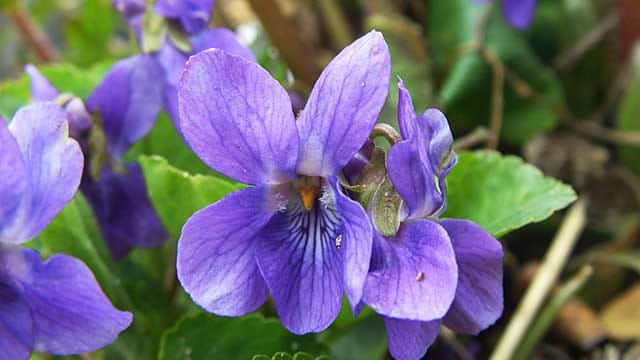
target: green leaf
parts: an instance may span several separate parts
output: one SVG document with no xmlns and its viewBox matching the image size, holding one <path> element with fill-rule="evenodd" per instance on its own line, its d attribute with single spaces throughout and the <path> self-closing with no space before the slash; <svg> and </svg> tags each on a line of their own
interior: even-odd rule
<svg viewBox="0 0 640 360">
<path fill-rule="evenodd" d="M 110 57 L 110 39 L 112 39 L 114 32 L 116 20 L 119 15 L 116 11 L 110 0 L 86 0 L 81 3 L 80 11 L 67 18 L 65 29 L 66 48 L 63 54 L 65 58 L 74 63 L 79 65 L 86 66 Z"/>
<path fill-rule="evenodd" d="M 304 352 L 298 352 L 292 355 L 288 353 L 284 352 L 278 352 L 271 356 L 261 354 L 253 356 L 252 360 L 330 360 L 330 358 L 324 355 L 316 357 L 308 353 Z"/>
<path fill-rule="evenodd" d="M 370 315 L 354 323 L 348 327 L 348 331 L 339 331 L 340 336 L 330 342 L 331 354 L 334 359 L 339 360 L 364 359 L 385 359 L 387 352 L 387 346 L 385 329 L 382 317 L 375 314 Z M 365 314 L 361 314 L 358 318 L 359 319 Z"/>
<path fill-rule="evenodd" d="M 451 60 L 451 56 L 457 51 L 460 45 L 472 41 L 476 33 L 476 27 L 484 7 L 472 4 L 467 0 L 449 0 L 447 1 L 441 1 L 429 2 L 428 15 L 428 26 L 429 39 L 433 50 L 432 53 L 436 65 L 443 67 Z"/>
<path fill-rule="evenodd" d="M 167 114 L 162 112 L 159 116 L 152 130 L 142 139 L 134 144 L 125 157 L 125 161 L 137 161 L 138 157 L 142 155 L 158 155 L 168 160 L 171 165 L 190 173 L 210 174 L 214 174 L 214 171 L 201 161 L 187 145 L 177 132 L 171 120 Z"/>
<path fill-rule="evenodd" d="M 37 249 L 45 257 L 58 253 L 69 254 L 83 261 L 91 269 L 103 290 L 116 307 L 134 313 L 134 324 L 120 336 L 120 340 L 107 350 L 117 358 L 142 358 L 155 357 L 160 336 L 177 316 L 171 308 L 161 282 L 163 277 L 154 277 L 146 271 L 141 264 L 129 259 L 116 263 L 109 255 L 90 207 L 84 197 L 79 192 L 75 197 L 59 214 L 40 235 L 37 239 L 28 244 Z"/>
<path fill-rule="evenodd" d="M 439 93 L 440 103 L 444 106 L 449 117 L 455 119 L 454 130 L 469 130 L 480 125 L 487 125 L 489 121 L 491 98 L 490 84 L 493 80 L 493 73 L 489 65 L 477 54 L 471 53 L 459 58 L 447 74 Z M 530 47 L 523 35 L 506 24 L 499 6 L 494 6 L 488 21 L 486 36 L 487 47 L 496 53 L 501 60 L 507 67 L 539 93 L 544 95 L 548 102 L 558 102 L 563 100 L 563 92 L 559 81 L 552 72 L 545 67 Z M 468 45 L 473 41 L 483 6 L 470 4 L 468 0 L 430 1 L 430 30 L 433 46 L 432 53 L 439 54 L 435 58 L 441 72 L 445 72 L 449 63 L 458 53 L 463 46 Z M 503 116 L 502 137 L 509 142 L 520 144 L 532 136 L 551 129 L 558 121 L 558 117 L 549 105 L 533 99 L 523 99 L 505 83 Z M 451 23 L 462 24 L 459 29 L 452 29 Z"/>
<path fill-rule="evenodd" d="M 240 185 L 217 177 L 200 175 L 191 175 L 172 166 L 164 158 L 157 156 L 141 156 L 139 160 L 143 170 L 150 198 L 163 223 L 173 239 L 177 239 L 185 222 L 193 213 L 218 200 L 234 190 L 241 189 Z"/>
<path fill-rule="evenodd" d="M 635 131 L 640 132 L 640 50 L 634 54 L 634 72 L 632 80 L 620 105 L 618 113 L 618 129 L 622 131 Z M 624 163 L 637 174 L 640 174 L 640 147 L 619 146 L 618 150 L 621 158 Z"/>
<path fill-rule="evenodd" d="M 62 93 L 71 93 L 85 99 L 99 83 L 111 64 L 110 62 L 104 62 L 95 65 L 86 70 L 82 70 L 71 64 L 66 63 L 54 65 L 39 66 L 38 68 L 49 81 Z M 0 85 L 0 115 L 7 119 L 11 118 L 17 109 L 28 104 L 30 100 L 30 85 L 28 77 L 24 74 L 17 79 L 5 82 Z"/>
<path fill-rule="evenodd" d="M 520 158 L 513 156 L 504 156 L 492 151 L 481 151 L 477 152 L 463 152 L 459 154 L 459 163 L 447 178 L 449 206 L 443 217 L 466 219 L 474 221 L 495 236 L 501 236 L 528 223 L 543 221 L 555 211 L 564 208 L 576 199 L 576 195 L 571 187 L 555 179 L 544 176 L 540 170 L 531 165 L 524 163 Z"/>
<path fill-rule="evenodd" d="M 117 302 L 124 306 L 130 305 L 122 284 L 118 279 L 113 276 L 113 270 L 110 256 L 102 239 L 92 211 L 88 203 L 82 194 L 78 193 L 74 198 L 54 219 L 39 236 L 33 247 L 39 250 L 43 256 L 47 257 L 55 253 L 65 253 L 83 260 L 91 269 L 105 292 L 113 297 L 112 300 Z"/>
<path fill-rule="evenodd" d="M 239 318 L 217 317 L 211 314 L 200 312 L 184 317 L 171 329 L 167 331 L 163 337 L 159 358 L 165 360 L 190 358 L 195 359 L 250 359 L 256 354 L 273 354 L 277 352 L 284 352 L 293 353 L 300 349 L 315 354 L 327 354 L 327 348 L 318 342 L 314 335 L 296 336 L 290 333 L 275 319 L 265 319 L 260 315 L 254 314 Z"/>
</svg>

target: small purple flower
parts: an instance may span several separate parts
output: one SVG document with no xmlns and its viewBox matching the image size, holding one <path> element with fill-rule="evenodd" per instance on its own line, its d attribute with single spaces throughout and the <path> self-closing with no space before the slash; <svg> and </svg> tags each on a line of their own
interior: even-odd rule
<svg viewBox="0 0 640 360">
<path fill-rule="evenodd" d="M 157 14 L 171 20 L 179 20 L 182 26 L 188 35 L 188 41 L 191 47 L 191 51 L 187 52 L 181 50 L 167 37 L 158 51 L 148 54 L 152 60 L 158 63 L 163 70 L 162 81 L 153 81 L 156 85 L 162 89 L 163 95 L 164 107 L 172 120 L 178 132 L 180 132 L 178 121 L 177 87 L 187 60 L 190 56 L 209 48 L 218 48 L 255 62 L 255 58 L 249 49 L 239 43 L 234 33 L 226 28 L 216 28 L 208 29 L 207 27 L 214 4 L 213 0 L 160 0 L 155 3 L 153 10 Z M 113 0 L 113 4 L 125 17 L 138 38 L 140 39 L 142 34 L 142 17 L 146 9 L 145 0 Z M 146 66 L 140 62 L 139 66 Z"/>
<path fill-rule="evenodd" d="M 151 130 L 162 106 L 162 90 L 156 79 L 163 77 L 163 69 L 148 55 L 138 55 L 117 62 L 105 76 L 103 80 L 86 100 L 87 108 L 80 99 L 74 98 L 64 106 L 70 120 L 70 132 L 74 138 L 78 140 L 85 154 L 85 169 L 80 187 L 92 207 L 106 243 L 113 257 L 117 259 L 124 257 L 133 247 L 151 248 L 162 245 L 167 238 L 167 234 L 148 196 L 143 175 L 139 164 L 125 164 L 117 172 L 113 167 L 113 162 L 120 162 L 122 157 L 132 145 Z M 94 155 L 88 143 L 89 131 L 92 125 L 90 113 L 99 113 L 105 135 L 108 155 L 112 161 L 107 161 L 97 180 L 91 177 L 91 160 Z M 34 101 L 45 101 L 58 99 L 58 90 L 32 66 L 28 65 L 25 70 L 30 75 L 32 97 Z"/>
<path fill-rule="evenodd" d="M 127 21 L 129 25 L 138 36 L 141 33 L 143 17 L 146 10 L 146 0 L 112 0 L 113 6 L 124 16 Z"/>
<path fill-rule="evenodd" d="M 214 4 L 214 0 L 158 0 L 154 6 L 154 11 L 158 14 L 166 18 L 179 20 L 182 26 L 186 32 L 193 34 L 201 31 L 207 27 Z"/>
<path fill-rule="evenodd" d="M 520 30 L 527 28 L 530 24 L 534 15 L 537 0 L 502 0 L 502 7 L 506 20 L 514 27 Z M 491 0 L 472 0 L 478 3 L 486 3 Z"/>
<path fill-rule="evenodd" d="M 404 218 L 396 235 L 388 238 L 374 232 L 372 259 L 362 301 L 384 317 L 390 352 L 396 359 L 420 359 L 437 336 L 441 323 L 455 331 L 467 334 L 476 334 L 492 324 L 499 318 L 503 308 L 502 277 L 502 249 L 500 243 L 472 221 L 452 219 L 437 220 L 446 205 L 446 186 L 444 178 L 458 161 L 451 149 L 452 137 L 445 115 L 435 109 L 430 109 L 421 115 L 416 115 L 408 92 L 399 80 L 398 120 L 403 141 L 391 146 L 387 160 L 388 173 L 395 189 L 405 202 Z"/>
<path fill-rule="evenodd" d="M 153 8 L 155 13 L 167 19 L 179 21 L 180 24 L 185 31 L 190 34 L 195 34 L 205 29 L 209 22 L 214 5 L 214 0 L 157 0 Z M 146 0 L 112 0 L 113 5 L 125 18 L 128 22 L 130 27 L 139 35 L 142 24 L 142 18 L 146 10 Z"/>
<path fill-rule="evenodd" d="M 296 122 L 288 93 L 263 69 L 251 62 L 217 49 L 205 51 L 190 58 L 179 88 L 179 106 L 182 132 L 194 152 L 212 168 L 251 187 L 236 192 L 194 214 L 184 226 L 178 246 L 177 272 L 180 282 L 196 303 L 212 313 L 225 316 L 239 316 L 255 310 L 265 302 L 268 291 L 272 296 L 284 327 L 297 334 L 322 331 L 335 319 L 340 309 L 343 291 L 353 308 L 359 303 L 370 260 L 372 229 L 364 208 L 344 194 L 338 179 L 340 172 L 367 139 L 383 106 L 388 91 L 390 64 L 388 49 L 381 34 L 374 31 L 357 40 L 336 56 L 319 77 L 304 108 Z"/>
<path fill-rule="evenodd" d="M 9 126 L 0 118 L 0 193 L 0 359 L 28 359 L 33 350 L 60 355 L 70 355 L 93 351 L 112 343 L 132 322 L 132 314 L 115 309 L 101 290 L 90 270 L 79 260 L 66 255 L 54 255 L 43 263 L 37 251 L 21 247 L 20 244 L 38 235 L 55 216 L 72 198 L 78 187 L 82 173 L 83 157 L 79 145 L 68 137 L 67 115 L 59 106 L 53 103 L 43 102 L 19 109 Z"/>
</svg>

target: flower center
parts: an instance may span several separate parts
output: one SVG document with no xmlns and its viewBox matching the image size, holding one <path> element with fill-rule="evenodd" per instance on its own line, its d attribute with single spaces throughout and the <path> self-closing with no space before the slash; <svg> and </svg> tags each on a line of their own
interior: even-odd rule
<svg viewBox="0 0 640 360">
<path fill-rule="evenodd" d="M 298 187 L 297 190 L 300 196 L 304 208 L 308 211 L 312 209 L 315 199 L 320 189 L 319 186 L 312 185 L 310 186 L 302 187 Z"/>
<path fill-rule="evenodd" d="M 305 210 L 310 211 L 313 207 L 314 203 L 322 189 L 322 179 L 317 177 L 311 177 L 305 176 L 293 182 L 292 186 L 298 194 Z"/>
</svg>

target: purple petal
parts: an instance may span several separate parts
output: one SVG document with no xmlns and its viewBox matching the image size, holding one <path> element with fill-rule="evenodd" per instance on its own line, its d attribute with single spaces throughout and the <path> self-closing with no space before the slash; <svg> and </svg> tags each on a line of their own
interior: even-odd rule
<svg viewBox="0 0 640 360">
<path fill-rule="evenodd" d="M 28 198 L 24 199 L 11 229 L 3 229 L 10 242 L 17 243 L 27 240 L 37 235 L 71 199 L 78 188 L 83 168 L 83 156 L 79 146 L 76 141 L 68 137 L 68 127 L 66 114 L 60 106 L 50 102 L 31 104 L 18 110 L 9 126 L 20 148 L 27 173 L 26 177 L 30 183 L 29 192 L 25 194 Z"/>
<path fill-rule="evenodd" d="M 36 67 L 30 64 L 27 64 L 24 69 L 30 79 L 31 86 L 30 87 L 30 91 L 33 102 L 51 101 L 55 100 L 58 95 L 59 95 L 59 91 L 42 75 Z"/>
<path fill-rule="evenodd" d="M 503 251 L 500 243 L 488 233 L 471 221 L 448 219 L 440 222 L 451 238 L 459 270 L 459 280 L 454 301 L 443 322 L 446 326 L 459 333 L 476 334 L 493 324 L 501 316 L 503 309 Z"/>
<path fill-rule="evenodd" d="M 434 175 L 429 166 L 423 162 L 420 153 L 420 148 L 419 139 L 412 139 L 403 141 L 392 146 L 388 154 L 387 163 L 387 168 L 389 176 L 397 192 L 401 196 L 409 210 L 407 216 L 408 219 L 415 219 L 420 218 L 434 214 L 440 207 L 442 203 L 442 197 L 437 188 L 434 179 Z"/>
<path fill-rule="evenodd" d="M 400 78 L 398 84 L 399 93 L 398 108 L 398 122 L 401 133 L 404 140 L 413 140 L 418 142 L 418 148 L 420 156 L 423 162 L 431 167 L 434 174 L 438 177 L 445 177 L 457 162 L 457 158 L 452 151 L 453 137 L 446 116 L 438 109 L 427 109 L 421 116 L 416 116 L 413 106 L 410 94 Z"/>
<path fill-rule="evenodd" d="M 278 205 L 274 202 L 273 195 L 266 188 L 247 188 L 230 194 L 221 200 L 195 213 L 185 224 L 178 244 L 177 267 L 178 277 L 183 287 L 196 303 L 212 313 L 225 316 L 239 316 L 255 310 L 263 304 L 267 295 L 267 289 L 258 269 L 254 256 L 256 235 L 270 219 Z"/>
<path fill-rule="evenodd" d="M 113 6 L 127 18 L 134 16 L 141 15 L 145 12 L 146 6 L 146 0 L 112 0 Z"/>
<path fill-rule="evenodd" d="M 514 27 L 518 29 L 523 29 L 529 26 L 533 18 L 536 5 L 536 0 L 503 0 L 503 11 L 508 22 Z"/>
<path fill-rule="evenodd" d="M 179 19 L 184 29 L 189 33 L 195 33 L 204 29 L 208 24 L 214 4 L 214 0 L 183 0 L 179 1 L 175 0 L 158 0 L 155 4 L 154 11 L 160 15 L 169 18 Z"/>
<path fill-rule="evenodd" d="M 126 174 L 117 173 L 110 166 L 105 168 L 97 181 L 92 180 L 88 175 L 84 178 L 81 188 L 92 207 L 97 219 L 104 238 L 113 257 L 117 259 L 123 258 L 133 247 L 150 248 L 162 245 L 168 236 L 149 198 L 143 174 L 141 168 L 138 164 L 126 164 Z"/>
<path fill-rule="evenodd" d="M 457 281 L 457 267 L 453 250 L 447 233 L 439 224 L 426 220 L 418 220 L 408 224 L 403 223 L 395 237 L 386 238 L 374 233 L 373 264 L 366 281 L 363 300 L 367 305 L 380 314 L 396 318 L 427 321 L 440 318 L 445 315 L 454 298 Z"/>
<path fill-rule="evenodd" d="M 9 286 L 4 284 L 0 284 L 0 359 L 28 359 L 34 347 L 34 343 L 33 324 L 30 310 L 27 305 L 20 297 L 18 293 Z M 0 269 L 0 274 L 4 276 L 4 270 Z"/>
<path fill-rule="evenodd" d="M 314 86 L 305 108 L 301 113 L 297 123 L 301 141 L 298 168 L 300 174 L 326 177 L 337 174 L 361 147 L 369 135 L 385 102 L 388 91 L 390 72 L 390 57 L 387 45 L 381 33 L 373 31 L 354 42 L 339 53 L 324 70 Z"/>
<path fill-rule="evenodd" d="M 0 175 L 0 200 L 0 239 L 0 243 L 5 242 L 11 242 L 11 240 L 4 237 L 5 229 L 9 227 L 14 220 L 18 209 L 23 201 L 25 191 L 27 191 L 28 183 L 27 170 L 23 161 L 20 148 L 4 120 L 0 116 Z"/>
<path fill-rule="evenodd" d="M 187 56 L 177 49 L 167 40 L 155 55 L 165 72 L 165 82 L 163 90 L 163 95 L 165 108 L 178 132 L 180 133 L 178 109 L 178 85 L 186 64 Z"/>
<path fill-rule="evenodd" d="M 438 336 L 440 329 L 440 321 L 418 321 L 397 319 L 388 317 L 384 317 L 384 321 L 387 335 L 389 351 L 395 360 L 408 360 L 421 359 L 426 353 L 427 349 L 431 346 Z"/>
<path fill-rule="evenodd" d="M 25 66 L 25 71 L 29 77 L 31 84 L 30 91 L 33 102 L 54 101 L 59 96 L 59 92 L 39 71 L 35 66 L 29 64 Z M 79 134 L 91 127 L 92 123 L 91 115 L 89 114 L 83 101 L 79 98 L 74 96 L 63 106 L 69 118 L 69 131 L 75 139 L 79 137 L 73 135 Z"/>
<path fill-rule="evenodd" d="M 101 116 L 110 153 L 117 158 L 124 155 L 131 145 L 150 131 L 154 124 L 162 105 L 163 69 L 151 55 L 137 55 L 117 62 L 105 76 L 103 80 L 87 99 L 87 104 L 91 112 L 98 112 Z"/>
<path fill-rule="evenodd" d="M 432 108 L 425 111 L 421 116 L 416 119 L 421 129 L 423 141 L 428 144 L 428 159 L 433 171 L 438 177 L 442 177 L 446 176 L 457 162 L 457 156 L 452 152 L 453 138 L 446 116 L 440 110 Z"/>
<path fill-rule="evenodd" d="M 239 42 L 235 33 L 225 28 L 213 28 L 202 32 L 190 38 L 194 54 L 212 48 L 223 50 L 230 54 L 242 57 L 251 62 L 256 62 L 255 56 L 253 54 L 250 49 L 243 45 Z"/>
<path fill-rule="evenodd" d="M 438 216 L 446 210 L 447 204 L 447 191 L 445 178 L 457 163 L 458 161 L 457 155 L 452 151 L 453 137 L 447 119 L 443 113 L 437 109 L 427 109 L 423 114 L 417 118 L 418 124 L 421 130 L 423 141 L 428 144 L 426 156 L 422 154 L 423 163 L 429 163 L 433 172 L 438 180 L 438 188 L 440 191 L 441 204 L 435 216 Z"/>
<path fill-rule="evenodd" d="M 128 327 L 132 320 L 132 314 L 115 309 L 103 293 L 90 270 L 81 261 L 66 255 L 54 255 L 43 263 L 35 250 L 19 249 L 0 252 L 0 262 L 7 266 L 9 280 L 20 290 L 22 299 L 28 304 L 33 318 L 35 342 L 35 350 L 60 355 L 77 354 L 94 351 L 115 341 L 119 333 Z"/>
<path fill-rule="evenodd" d="M 287 91 L 289 95 L 292 105 L 292 109 L 294 113 L 297 116 L 303 109 L 306 103 L 306 101 L 302 94 L 294 89 L 288 89 Z"/>
<path fill-rule="evenodd" d="M 230 55 L 220 49 L 211 49 L 194 56 L 190 59 L 181 81 L 179 91 L 179 105 L 181 128 L 185 138 L 196 154 L 207 164 L 218 171 L 241 182 L 249 184 L 280 183 L 295 178 L 295 166 L 298 155 L 298 137 L 295 126 L 295 121 L 287 92 L 261 67 L 240 57 Z"/>
<path fill-rule="evenodd" d="M 405 201 L 409 210 L 408 218 L 420 218 L 426 216 L 437 216 L 444 212 L 447 203 L 445 178 L 451 170 L 457 163 L 457 155 L 452 151 L 453 137 L 446 118 L 442 112 L 436 109 L 429 109 L 419 116 L 415 115 L 410 95 L 403 83 L 399 78 L 398 122 L 404 142 L 396 145 L 392 148 L 393 156 L 390 151 L 389 169 L 391 178 L 398 191 Z M 438 183 L 438 187 L 435 186 L 434 177 Z M 406 179 L 406 174 L 412 175 Z"/>
<path fill-rule="evenodd" d="M 112 0 L 114 7 L 124 16 L 127 21 L 129 25 L 133 30 L 137 37 L 140 37 L 142 30 L 142 24 L 143 16 L 145 12 L 146 8 L 146 0 Z"/>
<path fill-rule="evenodd" d="M 402 80 L 398 77 L 398 116 L 398 123 L 401 135 L 404 140 L 410 139 L 413 135 L 414 131 L 414 125 L 416 114 L 413 105 L 411 96 L 408 90 L 406 89 Z"/>
<path fill-rule="evenodd" d="M 362 297 L 364 285 L 369 268 L 372 248 L 372 227 L 366 212 L 359 203 L 352 200 L 344 194 L 337 178 L 333 177 L 329 181 L 335 195 L 337 211 L 341 214 L 343 226 L 340 245 L 343 256 L 344 266 L 343 277 L 344 289 L 348 299 L 354 312 Z"/>
<path fill-rule="evenodd" d="M 276 214 L 261 232 L 256 249 L 256 258 L 261 271 L 272 295 L 281 321 L 288 330 L 296 334 L 304 334 L 310 332 L 319 332 L 327 328 L 337 316 L 341 307 L 343 290 L 343 259 L 340 236 L 346 241 L 346 237 L 343 233 L 342 219 L 334 201 L 326 199 L 331 195 L 323 196 L 323 200 L 316 199 L 310 210 L 304 208 L 297 194 L 292 194 L 287 209 Z"/>
<path fill-rule="evenodd" d="M 93 121 L 83 101 L 79 97 L 74 97 L 65 104 L 64 109 L 68 116 L 69 122 L 69 132 L 74 139 L 79 139 L 83 136 L 84 132 L 90 129 Z"/>
</svg>

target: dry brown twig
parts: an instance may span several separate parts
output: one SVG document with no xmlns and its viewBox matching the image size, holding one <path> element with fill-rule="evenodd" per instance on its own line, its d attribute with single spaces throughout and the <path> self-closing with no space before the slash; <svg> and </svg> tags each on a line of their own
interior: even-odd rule
<svg viewBox="0 0 640 360">
<path fill-rule="evenodd" d="M 54 62 L 59 59 L 59 55 L 53 44 L 47 37 L 32 21 L 28 13 L 20 8 L 17 8 L 8 14 L 10 19 L 20 34 L 28 48 L 36 55 L 38 59 L 44 62 Z"/>
<path fill-rule="evenodd" d="M 314 49 L 305 42 L 300 36 L 294 25 L 282 14 L 276 0 L 247 0 L 260 20 L 265 30 L 287 64 L 295 77 L 300 80 L 307 86 L 311 88 L 320 73 L 320 68 L 315 62 Z"/>
<path fill-rule="evenodd" d="M 619 17 L 617 11 L 613 11 L 592 30 L 588 33 L 570 49 L 566 52 L 558 56 L 553 62 L 555 70 L 564 70 L 569 68 L 579 61 L 588 51 L 592 49 L 611 31 L 616 28 L 619 22 Z"/>
<path fill-rule="evenodd" d="M 490 358 L 492 360 L 506 360 L 511 359 L 532 321 L 538 312 L 544 300 L 558 278 L 567 261 L 569 256 L 581 233 L 586 223 L 586 203 L 584 199 L 579 199 L 570 209 L 564 219 L 546 254 L 541 266 L 515 312 Z"/>
</svg>

